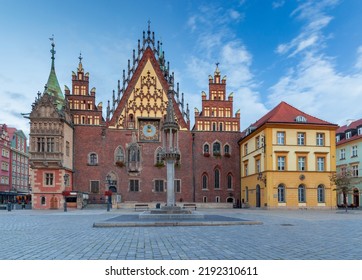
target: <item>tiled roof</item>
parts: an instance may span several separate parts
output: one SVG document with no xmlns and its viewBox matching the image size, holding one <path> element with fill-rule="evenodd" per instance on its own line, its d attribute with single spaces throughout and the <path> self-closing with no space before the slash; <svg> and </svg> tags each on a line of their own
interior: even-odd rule
<svg viewBox="0 0 362 280">
<path fill-rule="evenodd" d="M 358 135 L 359 134 L 355 132 L 351 135 L 353 136 L 349 138 L 348 139 L 344 138 L 343 134 L 348 131 L 353 129 L 356 130 L 360 127 L 362 127 L 362 119 L 360 119 L 350 123 L 350 124 L 339 127 L 337 131 L 336 130 L 336 135 L 341 134 L 342 134 L 342 139 L 336 143 L 338 147 L 338 145 L 342 145 L 342 144 L 362 138 L 362 134 Z"/>
<path fill-rule="evenodd" d="M 327 125 L 335 125 L 333 124 L 317 118 L 305 113 L 283 101 L 282 102 L 256 122 L 250 126 L 257 128 L 261 126 L 266 123 L 297 123 L 296 118 L 299 117 L 304 117 L 307 121 L 302 123 L 310 124 Z"/>
<path fill-rule="evenodd" d="M 346 125 L 339 127 L 339 128 L 336 132 L 336 134 L 340 133 L 344 133 L 348 130 L 352 129 L 356 129 L 361 126 L 362 126 L 362 119 L 360 119 L 355 121 L 354 121 L 349 124 L 350 125 Z"/>
</svg>

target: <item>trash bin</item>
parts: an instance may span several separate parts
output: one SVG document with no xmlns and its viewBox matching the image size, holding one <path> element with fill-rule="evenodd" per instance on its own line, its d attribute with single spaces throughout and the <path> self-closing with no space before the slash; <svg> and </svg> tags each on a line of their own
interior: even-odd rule
<svg viewBox="0 0 362 280">
<path fill-rule="evenodd" d="M 160 205 L 162 204 L 158 203 L 156 205 L 156 209 L 160 209 Z"/>
<path fill-rule="evenodd" d="M 7 210 L 10 211 L 11 211 L 12 206 L 11 202 L 8 202 L 7 206 Z"/>
</svg>

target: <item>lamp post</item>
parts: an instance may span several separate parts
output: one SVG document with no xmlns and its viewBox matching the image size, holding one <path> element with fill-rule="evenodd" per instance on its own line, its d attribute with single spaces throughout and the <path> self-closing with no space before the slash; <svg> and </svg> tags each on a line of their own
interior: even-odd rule
<svg viewBox="0 0 362 280">
<path fill-rule="evenodd" d="M 107 198 L 107 212 L 111 211 L 110 210 L 111 205 L 111 201 L 112 191 L 108 190 L 109 191 L 105 191 L 105 195 Z M 106 181 L 108 185 L 108 189 L 111 183 L 111 176 L 108 174 L 106 177 Z"/>
<path fill-rule="evenodd" d="M 70 192 L 68 191 L 63 191 L 62 194 L 64 197 L 64 212 L 67 212 L 67 204 L 66 200 L 67 196 L 71 195 L 70 194 Z"/>
</svg>

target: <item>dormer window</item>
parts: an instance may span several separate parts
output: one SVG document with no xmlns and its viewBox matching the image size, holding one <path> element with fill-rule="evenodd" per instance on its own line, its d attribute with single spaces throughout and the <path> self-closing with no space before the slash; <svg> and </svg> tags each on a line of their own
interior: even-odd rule
<svg viewBox="0 0 362 280">
<path fill-rule="evenodd" d="M 339 142 L 340 140 L 340 135 L 336 135 L 336 142 Z"/>
<path fill-rule="evenodd" d="M 348 139 L 352 137 L 352 131 L 348 131 L 347 133 L 346 131 L 346 139 Z"/>
<path fill-rule="evenodd" d="M 357 133 L 359 134 L 357 135 L 362 135 L 362 127 L 359 127 Z"/>
<path fill-rule="evenodd" d="M 297 116 L 295 120 L 297 122 L 306 123 L 307 121 L 307 119 L 303 116 Z"/>
</svg>

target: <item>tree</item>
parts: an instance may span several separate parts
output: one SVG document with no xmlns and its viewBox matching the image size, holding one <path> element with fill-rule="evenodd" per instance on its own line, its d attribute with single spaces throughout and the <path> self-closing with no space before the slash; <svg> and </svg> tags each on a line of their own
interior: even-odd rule
<svg viewBox="0 0 362 280">
<path fill-rule="evenodd" d="M 347 195 L 353 191 L 353 187 L 354 187 L 352 180 L 353 180 L 353 174 L 351 170 L 345 170 L 345 169 L 338 173 L 335 173 L 329 177 L 332 184 L 336 186 L 335 190 L 339 193 L 343 193 L 343 206 L 345 207 L 346 213 L 348 208 L 347 201 Z"/>
</svg>

